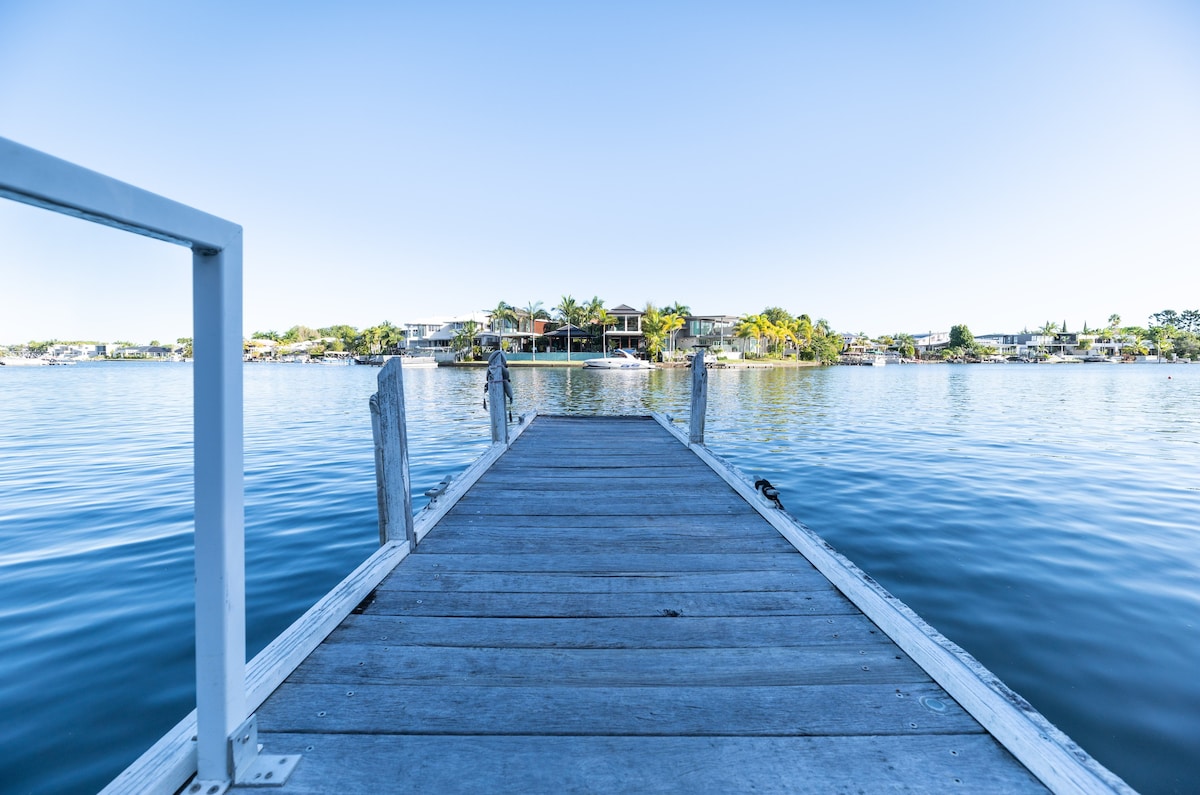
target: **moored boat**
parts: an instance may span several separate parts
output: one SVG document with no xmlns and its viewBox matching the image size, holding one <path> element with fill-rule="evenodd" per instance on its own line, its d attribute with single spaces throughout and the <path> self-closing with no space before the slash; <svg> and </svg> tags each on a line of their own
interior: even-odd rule
<svg viewBox="0 0 1200 795">
<path fill-rule="evenodd" d="M 7 357 L 0 357 L 0 365 L 5 366 L 45 366 L 51 363 L 47 360 L 42 358 L 13 356 Z"/>
<path fill-rule="evenodd" d="M 618 349 L 612 357 L 606 356 L 602 358 L 584 360 L 583 368 L 602 370 L 645 370 L 656 369 L 652 363 L 639 359 L 622 349 Z"/>
</svg>

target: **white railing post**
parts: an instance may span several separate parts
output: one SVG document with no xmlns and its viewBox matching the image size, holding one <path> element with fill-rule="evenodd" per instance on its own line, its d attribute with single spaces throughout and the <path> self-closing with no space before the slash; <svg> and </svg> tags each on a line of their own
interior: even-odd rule
<svg viewBox="0 0 1200 795">
<path fill-rule="evenodd" d="M 370 402 L 375 452 L 380 541 L 381 545 L 403 538 L 409 541 L 411 551 L 416 545 L 412 507 L 410 466 L 407 442 L 406 418 L 401 357 L 390 358 L 382 367 L 377 380 L 378 390 Z"/>
<path fill-rule="evenodd" d="M 0 197 L 191 248 L 193 254 L 194 372 L 194 507 L 197 730 L 196 745 L 197 779 L 205 782 L 204 793 L 221 792 L 235 781 L 285 783 L 299 756 L 259 756 L 254 716 L 247 716 L 246 701 L 242 365 L 242 229 L 238 225 L 0 137 Z"/>
<path fill-rule="evenodd" d="M 698 349 L 694 355 L 691 364 L 692 386 L 689 431 L 689 442 L 693 444 L 704 444 L 704 431 L 707 400 L 707 370 L 705 364 L 704 349 Z"/>
<path fill-rule="evenodd" d="M 194 387 L 195 546 L 197 713 L 197 776 L 199 780 L 226 781 L 232 777 L 228 739 L 246 717 L 244 685 L 245 659 L 245 615 L 241 293 L 242 287 L 241 237 L 219 252 L 193 252 Z"/>
</svg>

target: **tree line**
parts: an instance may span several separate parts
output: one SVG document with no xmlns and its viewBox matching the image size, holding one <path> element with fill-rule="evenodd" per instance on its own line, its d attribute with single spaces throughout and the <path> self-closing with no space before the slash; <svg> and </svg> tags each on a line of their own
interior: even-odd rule
<svg viewBox="0 0 1200 795">
<path fill-rule="evenodd" d="M 1111 314 L 1105 327 L 1089 328 L 1086 321 L 1079 332 L 1069 332 L 1066 320 L 1059 324 L 1050 320 L 1031 332 L 1027 326 L 1022 334 L 1036 334 L 1048 342 L 1042 344 L 1060 344 L 1068 339 L 1080 350 L 1089 350 L 1095 342 L 1116 343 L 1121 353 L 1133 356 L 1154 354 L 1161 356 L 1200 360 L 1200 310 L 1165 310 L 1149 315 L 1147 326 L 1123 325 L 1120 314 Z M 996 350 L 976 340 L 965 323 L 951 327 L 948 346 L 940 352 L 943 357 L 954 358 L 988 355 Z"/>
<path fill-rule="evenodd" d="M 808 314 L 793 315 L 780 307 L 768 307 L 758 313 L 741 316 L 733 328 L 734 337 L 755 341 L 753 356 L 769 358 L 791 358 L 827 363 L 836 362 L 844 343 L 824 319 L 812 320 Z M 1089 328 L 1086 322 L 1077 334 L 1103 342 L 1118 342 L 1123 353 L 1138 355 L 1156 354 L 1200 361 L 1200 310 L 1165 310 L 1150 315 L 1146 326 L 1124 325 L 1119 314 L 1111 314 L 1105 327 Z M 581 329 L 586 336 L 573 344 L 590 347 L 618 322 L 598 296 L 582 302 L 567 294 L 547 312 L 540 300 L 517 306 L 502 301 L 490 311 L 492 331 L 520 323 L 531 333 L 535 351 L 539 340 L 530 319 L 548 321 L 547 332 L 569 323 Z M 388 321 L 362 329 L 344 324 L 315 328 L 298 324 L 281 333 L 271 330 L 254 332 L 251 338 L 268 339 L 285 345 L 316 341 L 307 350 L 318 357 L 327 350 L 348 352 L 358 355 L 397 354 L 406 346 L 404 330 Z M 647 354 L 655 360 L 674 347 L 675 339 L 691 310 L 679 301 L 660 307 L 649 301 L 642 310 L 641 333 Z M 941 353 L 952 357 L 987 355 L 989 347 L 976 341 L 965 323 L 951 328 L 949 345 Z M 98 344 L 92 340 L 50 340 L 0 346 L 0 352 L 37 356 L 59 344 Z M 916 356 L 915 337 L 899 332 L 870 339 L 875 346 L 897 351 L 906 358 Z M 450 346 L 468 356 L 479 351 L 474 339 L 488 328 L 470 321 L 458 329 Z M 1048 321 L 1033 332 L 1054 340 L 1069 335 L 1067 324 Z M 181 337 L 177 341 L 186 357 L 191 355 L 191 338 Z M 130 341 L 114 341 L 113 346 L 134 346 Z M 1084 349 L 1092 343 L 1088 338 L 1079 342 Z"/>
</svg>

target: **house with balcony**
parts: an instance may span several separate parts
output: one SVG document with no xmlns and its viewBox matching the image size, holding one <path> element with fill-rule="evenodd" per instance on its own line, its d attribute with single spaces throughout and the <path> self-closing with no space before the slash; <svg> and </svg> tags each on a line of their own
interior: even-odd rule
<svg viewBox="0 0 1200 795">
<path fill-rule="evenodd" d="M 949 345 L 950 337 L 949 332 L 930 332 L 923 334 L 913 334 L 914 346 L 920 356 L 924 356 L 935 352 Z"/>
<path fill-rule="evenodd" d="M 608 314 L 616 320 L 616 324 L 605 329 L 605 349 L 626 348 L 637 350 L 644 348 L 644 340 L 641 323 L 643 312 L 627 305 L 622 304 L 609 310 Z"/>
<path fill-rule="evenodd" d="M 735 328 L 739 318 L 735 316 L 719 315 L 702 316 L 698 315 L 689 315 L 684 318 L 684 326 L 675 333 L 674 350 L 687 350 L 701 347 L 720 351 L 727 355 L 731 353 L 739 355 L 745 351 L 745 346 L 754 341 L 735 337 Z"/>
</svg>

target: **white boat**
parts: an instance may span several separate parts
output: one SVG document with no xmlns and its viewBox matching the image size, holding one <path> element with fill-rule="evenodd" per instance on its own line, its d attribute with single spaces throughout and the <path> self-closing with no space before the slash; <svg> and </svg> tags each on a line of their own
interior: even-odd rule
<svg viewBox="0 0 1200 795">
<path fill-rule="evenodd" d="M 438 362 L 436 358 L 432 356 L 406 356 L 401 356 L 402 366 L 405 369 L 425 367 L 438 367 Z"/>
<path fill-rule="evenodd" d="M 612 357 L 607 356 L 597 359 L 588 359 L 583 362 L 583 367 L 588 369 L 609 370 L 646 370 L 655 369 L 654 365 L 649 362 L 637 358 L 624 350 L 618 349 Z"/>
<path fill-rule="evenodd" d="M 13 356 L 15 357 L 0 357 L 0 366 L 45 366 L 51 363 L 47 360 L 43 358 Z"/>
<path fill-rule="evenodd" d="M 867 353 L 862 356 L 861 360 L 861 364 L 867 366 L 885 366 L 887 362 L 886 356 L 882 353 Z"/>
</svg>

